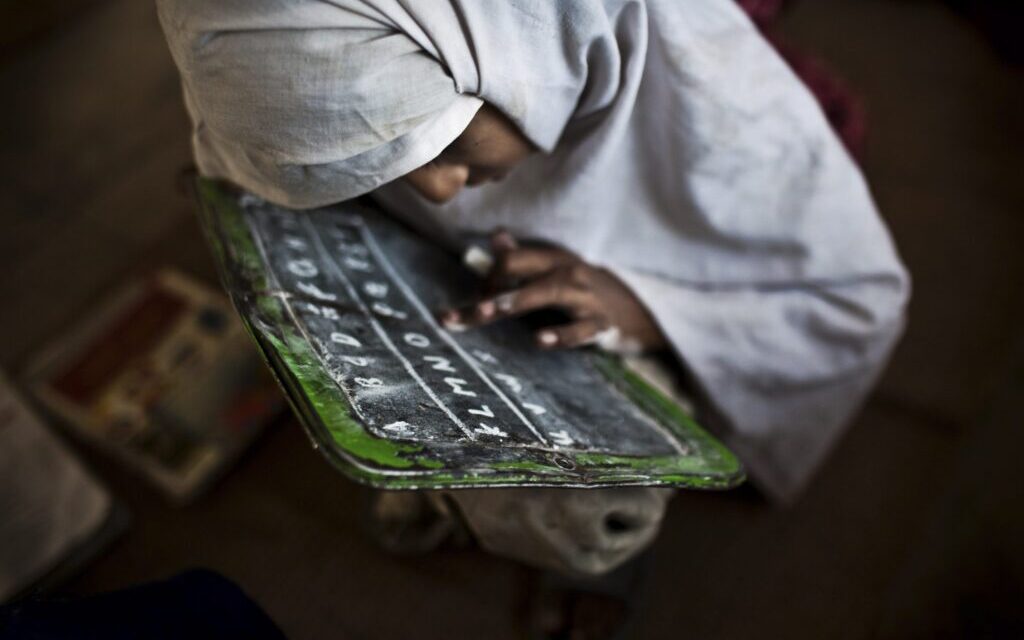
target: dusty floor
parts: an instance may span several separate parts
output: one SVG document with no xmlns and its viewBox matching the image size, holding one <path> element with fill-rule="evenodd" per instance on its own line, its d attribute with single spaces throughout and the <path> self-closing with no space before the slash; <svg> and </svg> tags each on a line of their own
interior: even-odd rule
<svg viewBox="0 0 1024 640">
<path fill-rule="evenodd" d="M 959 490 L 957 469 L 1004 378 L 1024 315 L 1024 154 L 1024 73 L 1001 66 L 978 33 L 939 4 L 926 1 L 836 0 L 800 3 L 783 27 L 792 40 L 821 54 L 865 96 L 871 122 L 865 170 L 916 281 L 910 327 L 888 374 L 809 494 L 791 511 L 772 510 L 749 492 L 680 495 L 673 503 L 655 553 L 648 600 L 636 634 L 639 638 L 717 637 L 858 638 L 867 636 L 902 585 L 913 583 L 919 549 L 943 544 L 933 520 L 949 492 Z M 1 68 L 3 140 L 0 146 L 0 277 L 0 366 L 16 373 L 30 353 L 112 284 L 143 267 L 172 264 L 212 281 L 213 270 L 186 198 L 175 190 L 175 172 L 189 161 L 188 126 L 174 73 L 149 1 L 108 0 L 81 12 L 74 21 L 4 59 Z M 352 637 L 511 638 L 527 574 L 521 567 L 472 551 L 440 553 L 425 558 L 397 559 L 378 552 L 358 531 L 359 492 L 313 452 L 301 430 L 289 419 L 281 421 L 208 496 L 186 509 L 166 507 L 151 490 L 95 456 L 90 458 L 135 516 L 131 530 L 113 549 L 66 588 L 71 593 L 88 593 L 164 576 L 195 565 L 215 568 L 240 583 L 293 638 Z"/>
</svg>

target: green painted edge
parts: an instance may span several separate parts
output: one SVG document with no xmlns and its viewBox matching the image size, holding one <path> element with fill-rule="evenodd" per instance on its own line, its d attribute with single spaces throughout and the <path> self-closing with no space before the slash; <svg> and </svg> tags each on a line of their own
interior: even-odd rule
<svg viewBox="0 0 1024 640">
<path fill-rule="evenodd" d="M 405 444 L 373 436 L 354 418 L 351 405 L 322 368 L 304 364 L 318 359 L 304 338 L 292 327 L 276 297 L 268 294 L 268 278 L 238 204 L 217 181 L 197 177 L 196 190 L 202 227 L 215 256 L 223 283 L 245 325 L 315 447 L 351 479 L 373 486 L 391 489 L 435 488 L 464 488 L 490 486 L 558 486 L 585 487 L 639 485 L 668 485 L 702 489 L 724 489 L 736 486 L 744 480 L 743 468 L 733 454 L 705 431 L 673 401 L 613 357 L 596 356 L 598 367 L 612 383 L 683 441 L 698 448 L 698 455 L 641 457 L 576 452 L 554 453 L 585 467 L 572 474 L 554 465 L 527 460 L 495 461 L 484 466 L 455 472 L 444 469 L 444 463 L 431 457 L 421 445 Z M 251 307 L 283 334 L 279 337 L 255 327 L 246 312 Z M 422 471 L 414 476 L 388 476 L 387 469 Z M 385 468 L 375 470 L 369 467 L 375 464 Z"/>
<path fill-rule="evenodd" d="M 629 398 L 686 444 L 696 448 L 697 455 L 675 456 L 663 456 L 643 458 L 644 465 L 640 466 L 634 457 L 584 453 L 577 455 L 576 459 L 593 464 L 604 464 L 646 469 L 651 465 L 665 471 L 674 471 L 690 479 L 687 486 L 698 486 L 702 488 L 731 488 L 745 481 L 745 473 L 741 463 L 731 451 L 706 431 L 678 404 L 642 377 L 625 366 L 621 359 L 605 355 L 594 355 L 599 370 Z"/>
<path fill-rule="evenodd" d="M 212 181 L 199 178 L 198 187 L 203 213 L 203 226 L 218 262 L 224 284 L 247 330 L 256 344 L 296 413 L 316 446 L 320 444 L 316 431 L 323 430 L 330 440 L 364 462 L 401 469 L 418 465 L 424 468 L 438 468 L 442 465 L 435 460 L 421 456 L 410 459 L 406 456 L 420 454 L 422 448 L 375 437 L 354 420 L 346 401 L 339 410 L 335 384 L 320 367 L 303 364 L 318 360 L 309 345 L 289 323 L 278 299 L 265 293 L 268 282 L 249 230 L 236 203 Z M 257 308 L 259 313 L 281 331 L 284 339 L 254 327 L 246 311 L 249 306 Z M 310 414 L 294 401 L 293 393 L 301 394 L 315 410 L 320 428 L 310 431 Z M 294 380 L 281 380 L 280 371 L 293 376 L 299 370 L 306 385 Z M 242 278 L 232 279 L 232 264 L 242 271 Z M 346 469 L 358 470 L 358 464 L 347 464 Z M 274 366 L 274 361 L 279 359 L 284 368 Z M 244 293 L 241 299 L 234 292 Z"/>
</svg>

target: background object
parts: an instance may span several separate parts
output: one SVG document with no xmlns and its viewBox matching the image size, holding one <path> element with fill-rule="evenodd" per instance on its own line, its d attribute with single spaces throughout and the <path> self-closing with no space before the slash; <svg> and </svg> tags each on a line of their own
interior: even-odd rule
<svg viewBox="0 0 1024 640">
<path fill-rule="evenodd" d="M 64 444 L 43 425 L 19 396 L 4 375 L 0 371 L 0 603 L 37 586 L 49 576 L 52 583 L 58 574 L 66 576 L 93 557 L 123 529 L 123 521 L 115 517 L 116 509 L 114 501 L 106 490 Z"/>
<path fill-rule="evenodd" d="M 102 638 L 111 640 L 145 638 L 153 640 L 176 640 L 182 638 L 244 638 L 252 640 L 284 640 L 284 636 L 271 619 L 236 585 L 224 577 L 209 570 L 192 570 L 166 580 L 122 589 L 114 592 L 77 599 L 31 600 L 0 608 L 0 638 L 32 638 L 36 640 L 64 640 Z"/>
<path fill-rule="evenodd" d="M 160 486 L 169 496 L 180 502 L 193 498 L 249 444 L 283 405 L 280 396 L 249 344 L 247 336 L 223 296 L 175 272 L 163 271 L 135 280 L 118 290 L 37 357 L 28 374 L 30 386 L 47 407 L 66 421 L 76 435 L 113 454 Z"/>
</svg>

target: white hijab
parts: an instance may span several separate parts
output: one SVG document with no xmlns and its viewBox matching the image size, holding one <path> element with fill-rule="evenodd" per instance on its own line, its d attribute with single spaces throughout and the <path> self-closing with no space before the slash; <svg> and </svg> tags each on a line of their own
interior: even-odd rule
<svg viewBox="0 0 1024 640">
<path fill-rule="evenodd" d="M 902 328 L 909 281 L 860 174 L 830 129 L 814 100 L 731 0 L 158 0 L 161 20 L 182 75 L 186 100 L 195 124 L 194 149 L 202 173 L 227 178 L 272 201 L 296 207 L 320 206 L 370 192 L 400 215 L 433 219 L 454 228 L 487 231 L 501 224 L 517 234 L 554 241 L 617 273 L 647 305 L 703 393 L 714 429 L 742 457 L 755 481 L 777 499 L 793 499 L 823 459 L 882 368 Z M 501 183 L 466 190 L 446 206 L 430 205 L 394 179 L 431 160 L 466 127 L 483 100 L 502 111 L 541 149 Z"/>
</svg>

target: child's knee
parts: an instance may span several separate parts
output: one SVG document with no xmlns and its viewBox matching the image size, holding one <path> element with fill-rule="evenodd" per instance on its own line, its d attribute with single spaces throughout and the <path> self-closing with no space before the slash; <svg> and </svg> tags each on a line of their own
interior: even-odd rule
<svg viewBox="0 0 1024 640">
<path fill-rule="evenodd" d="M 633 487 L 601 490 L 565 489 L 536 489 L 465 491 L 453 492 L 453 497 L 481 545 L 489 551 L 533 565 L 571 574 L 597 575 L 612 570 L 644 549 L 657 536 L 666 505 L 673 492 L 668 489 Z"/>
</svg>

